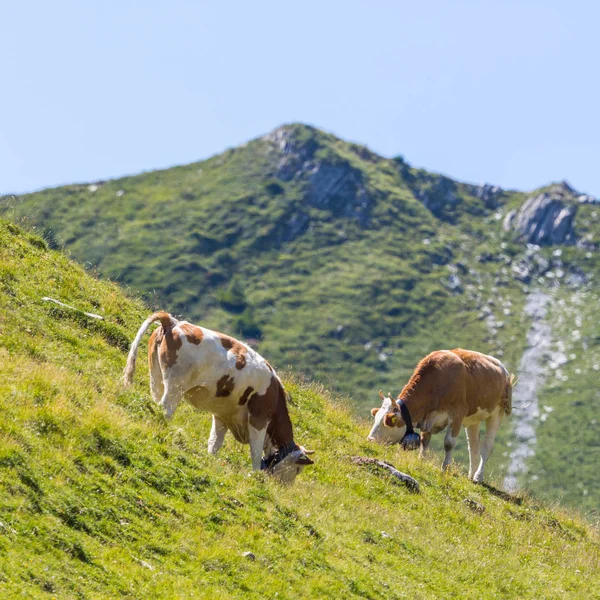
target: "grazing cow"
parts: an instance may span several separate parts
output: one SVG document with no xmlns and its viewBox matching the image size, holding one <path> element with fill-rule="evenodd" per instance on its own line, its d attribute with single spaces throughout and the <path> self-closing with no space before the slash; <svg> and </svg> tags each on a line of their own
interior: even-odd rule
<svg viewBox="0 0 600 600">
<path fill-rule="evenodd" d="M 292 427 L 286 402 L 286 393 L 280 380 L 269 363 L 256 352 L 241 342 L 228 336 L 184 321 L 180 322 L 167 313 L 161 311 L 153 314 L 142 324 L 131 346 L 124 374 L 124 383 L 129 386 L 133 379 L 138 347 L 145 332 L 153 322 L 162 324 L 151 334 L 148 352 L 151 392 L 154 399 L 163 409 L 167 418 L 172 416 L 183 397 L 197 409 L 212 413 L 213 419 L 208 445 L 209 452 L 215 455 L 222 446 L 226 432 L 230 430 L 239 442 L 249 444 L 253 468 L 266 470 L 286 481 L 292 481 L 305 465 L 314 464 L 307 454 L 312 453 L 294 443 Z"/>
<path fill-rule="evenodd" d="M 442 469 L 446 469 L 452 459 L 452 453 L 462 424 L 466 429 L 470 461 L 469 478 L 478 483 L 483 481 L 484 466 L 492 451 L 495 438 L 504 414 L 511 414 L 512 388 L 515 383 L 514 377 L 496 358 L 476 352 L 461 349 L 435 351 L 420 361 L 407 384 L 396 401 L 379 393 L 383 402 L 381 407 L 372 409 L 375 423 L 367 439 L 385 444 L 401 443 L 406 449 L 420 446 L 420 456 L 430 443 L 431 435 L 447 428 L 444 444 L 445 456 Z M 486 420 L 486 431 L 484 441 L 480 446 L 479 432 L 480 422 Z M 420 441 L 413 429 L 413 425 L 421 430 Z"/>
</svg>

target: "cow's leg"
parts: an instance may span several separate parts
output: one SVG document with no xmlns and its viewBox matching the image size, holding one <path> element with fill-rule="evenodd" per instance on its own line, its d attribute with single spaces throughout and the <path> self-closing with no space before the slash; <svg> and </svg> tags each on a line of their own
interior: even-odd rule
<svg viewBox="0 0 600 600">
<path fill-rule="evenodd" d="M 151 361 L 150 376 L 150 382 L 151 394 L 154 401 L 159 404 L 164 393 L 164 388 L 162 374 L 160 367 L 158 363 L 158 359 Z"/>
<path fill-rule="evenodd" d="M 421 441 L 419 454 L 419 458 L 423 458 L 424 455 L 429 446 L 431 439 L 432 434 L 429 432 L 422 431 L 421 434 Z"/>
<path fill-rule="evenodd" d="M 484 467 L 486 462 L 491 454 L 496 436 L 501 423 L 504 412 L 502 408 L 498 407 L 495 412 L 490 415 L 486 420 L 486 430 L 484 439 L 481 450 L 481 457 L 479 466 L 473 477 L 473 481 L 480 484 L 483 480 Z"/>
<path fill-rule="evenodd" d="M 479 463 L 480 455 L 480 441 L 479 437 L 480 427 L 479 421 L 478 423 L 471 425 L 466 428 L 466 432 L 468 447 L 470 464 L 469 465 L 469 479 L 473 478 L 476 469 Z"/>
<path fill-rule="evenodd" d="M 250 449 L 253 470 L 260 470 L 267 429 L 266 423 L 264 428 L 259 429 L 254 427 L 250 422 L 248 426 Z"/>
<path fill-rule="evenodd" d="M 266 417 L 260 410 L 260 405 L 257 405 L 255 396 L 248 402 L 248 429 L 250 449 L 253 470 L 260 470 L 265 443 L 268 421 Z"/>
<path fill-rule="evenodd" d="M 458 418 L 454 417 L 448 427 L 444 441 L 445 457 L 443 462 L 442 469 L 445 471 L 452 461 L 452 452 L 456 444 L 462 422 L 462 418 Z"/>
<path fill-rule="evenodd" d="M 274 411 L 277 398 L 274 394 L 265 393 L 261 395 L 257 394 L 253 395 L 249 400 L 247 405 L 248 409 L 248 430 L 251 456 L 253 469 L 260 470 L 262 458 L 265 449 L 267 428 L 269 423 L 270 417 Z"/>
<path fill-rule="evenodd" d="M 182 392 L 175 386 L 170 386 L 167 379 L 164 383 L 164 391 L 161 400 L 159 404 L 163 410 L 166 418 L 170 419 L 175 411 L 182 398 Z"/>
<path fill-rule="evenodd" d="M 211 454 L 216 455 L 219 450 L 222 447 L 227 429 L 226 425 L 217 417 L 213 414 L 213 418 L 211 430 L 208 442 L 208 452 Z"/>
</svg>

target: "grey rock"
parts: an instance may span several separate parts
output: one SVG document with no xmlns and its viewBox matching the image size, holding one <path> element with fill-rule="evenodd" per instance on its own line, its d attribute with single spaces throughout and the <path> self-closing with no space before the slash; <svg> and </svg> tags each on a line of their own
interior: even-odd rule
<svg viewBox="0 0 600 600">
<path fill-rule="evenodd" d="M 453 180 L 440 176 L 433 176 L 427 175 L 418 184 L 413 186 L 413 192 L 417 198 L 422 202 L 424 206 L 440 219 L 445 220 L 452 220 L 451 215 L 454 209 L 461 199 L 457 196 L 456 184 Z"/>
<path fill-rule="evenodd" d="M 560 197 L 550 192 L 545 192 L 528 198 L 518 212 L 511 211 L 504 219 L 504 230 L 516 230 L 527 242 L 539 245 L 572 244 L 576 241 L 576 236 L 573 223 L 577 208 L 574 204 L 568 204 Z"/>
<path fill-rule="evenodd" d="M 504 219 L 503 226 L 505 231 L 515 230 L 527 243 L 542 246 L 564 244 L 573 244 L 578 241 L 574 227 L 574 218 L 577 211 L 579 194 L 565 181 L 549 186 L 546 191 L 529 196 L 519 210 L 510 211 Z"/>
<path fill-rule="evenodd" d="M 512 227 L 512 223 L 514 219 L 514 218 L 517 214 L 517 211 L 513 209 L 513 210 L 509 211 L 505 217 L 503 221 L 503 228 L 505 231 L 509 231 Z"/>
<path fill-rule="evenodd" d="M 487 184 L 483 184 L 474 187 L 473 191 L 473 195 L 483 200 L 487 207 L 491 209 L 497 208 L 498 204 L 498 200 L 499 196 L 503 193 L 503 189 L 498 186 Z"/>
<path fill-rule="evenodd" d="M 579 288 L 584 286 L 588 283 L 589 279 L 587 275 L 579 267 L 573 266 L 570 273 L 566 276 L 566 285 L 570 288 Z"/>
<path fill-rule="evenodd" d="M 485 512 L 485 507 L 480 503 L 470 498 L 464 498 L 464 503 L 472 510 L 476 513 L 480 514 L 484 512 Z"/>
<path fill-rule="evenodd" d="M 516 279 L 525 283 L 530 283 L 531 279 L 531 266 L 523 260 L 522 262 L 512 265 L 511 269 Z"/>
<path fill-rule="evenodd" d="M 299 175 L 308 168 L 310 162 L 319 146 L 316 140 L 310 136 L 306 139 L 299 140 L 294 126 L 283 126 L 266 135 L 263 139 L 270 143 L 276 155 L 279 159 L 275 168 L 275 176 L 284 181 L 288 181 Z"/>
<path fill-rule="evenodd" d="M 451 273 L 447 280 L 442 280 L 443 282 L 449 290 L 457 294 L 461 293 L 463 292 L 463 288 L 461 280 L 456 273 Z"/>
<path fill-rule="evenodd" d="M 306 197 L 308 203 L 315 208 L 330 210 L 337 216 L 343 216 L 356 219 L 364 228 L 368 223 L 370 211 L 375 199 L 368 194 L 363 184 L 361 174 L 346 163 L 334 164 L 326 162 L 319 162 L 312 168 L 308 174 L 309 185 Z"/>
<path fill-rule="evenodd" d="M 368 226 L 371 209 L 375 201 L 375 197 L 367 191 L 360 171 L 354 168 L 346 161 L 318 156 L 317 151 L 321 146 L 316 136 L 305 135 L 299 137 L 294 126 L 283 126 L 268 134 L 264 139 L 269 142 L 276 157 L 273 176 L 284 181 L 296 180 L 307 183 L 305 194 L 306 204 L 315 208 L 330 211 L 337 217 L 345 217 L 357 220 L 362 227 Z M 302 215 L 295 226 L 290 227 L 282 241 L 291 241 L 307 227 L 308 219 L 307 215 Z"/>
<path fill-rule="evenodd" d="M 577 201 L 582 204 L 596 204 L 600 203 L 600 199 L 588 194 L 581 194 L 577 197 Z"/>
</svg>

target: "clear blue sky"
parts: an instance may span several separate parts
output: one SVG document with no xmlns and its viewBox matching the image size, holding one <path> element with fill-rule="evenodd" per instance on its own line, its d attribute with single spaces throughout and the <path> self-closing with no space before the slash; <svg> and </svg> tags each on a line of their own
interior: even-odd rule
<svg viewBox="0 0 600 600">
<path fill-rule="evenodd" d="M 600 45 L 598 41 L 600 3 L 591 1 L 380 0 L 360 1 L 227 1 L 21 0 L 1 3 L 0 26 L 0 193 L 19 192 L 76 181 L 91 181 L 199 160 L 262 134 L 285 122 L 308 122 L 388 156 L 402 154 L 410 163 L 472 182 L 486 182 L 527 190 L 563 178 L 580 190 L 600 196 Z"/>
</svg>

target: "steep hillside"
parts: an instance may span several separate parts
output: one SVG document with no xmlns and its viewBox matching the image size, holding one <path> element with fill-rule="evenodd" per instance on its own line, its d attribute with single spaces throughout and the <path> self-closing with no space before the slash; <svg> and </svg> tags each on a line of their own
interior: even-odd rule
<svg viewBox="0 0 600 600">
<path fill-rule="evenodd" d="M 152 304 L 212 327 L 243 335 L 273 360 L 351 397 L 353 406 L 364 414 L 376 401 L 379 387 L 398 393 L 419 358 L 435 348 L 462 346 L 495 354 L 522 377 L 516 392 L 515 429 L 504 426 L 494 458 L 496 472 L 507 477 L 507 486 L 532 485 L 548 498 L 563 499 L 591 511 L 600 504 L 600 487 L 595 467 L 600 457 L 598 413 L 600 401 L 596 388 L 600 331 L 593 314 L 599 291 L 596 283 L 600 266 L 595 239 L 600 233 L 599 210 L 595 199 L 578 193 L 563 182 L 526 194 L 487 185 L 474 186 L 411 167 L 403 158 L 387 159 L 310 127 L 293 124 L 201 163 L 109 181 L 63 187 L 0 201 L 8 217 L 37 228 L 51 246 L 65 246 L 79 262 L 96 266 L 102 274 L 126 284 Z M 566 485 L 564 471 L 578 474 L 577 486 Z"/>
<path fill-rule="evenodd" d="M 150 400 L 143 363 L 133 389 L 125 391 L 119 383 L 128 343 L 148 310 L 125 296 L 115 285 L 97 280 L 36 237 L 0 220 L 0 574 L 0 597 L 59 598 L 297 598 L 504 597 L 594 597 L 600 584 L 598 532 L 572 514 L 552 510 L 526 497 L 508 497 L 468 482 L 459 469 L 442 476 L 438 457 L 422 462 L 396 448 L 378 448 L 364 442 L 367 423 L 352 420 L 345 397 L 332 398 L 321 387 L 286 377 L 297 439 L 316 450 L 316 464 L 303 473 L 294 487 L 281 487 L 260 473 L 250 473 L 248 451 L 229 437 L 219 459 L 204 452 L 210 419 L 184 406 L 168 424 Z M 382 457 L 419 479 L 422 491 L 416 495 L 379 472 L 355 465 L 350 459 L 354 455 Z M 46 300 L 47 296 L 79 309 L 74 311 Z"/>
</svg>

